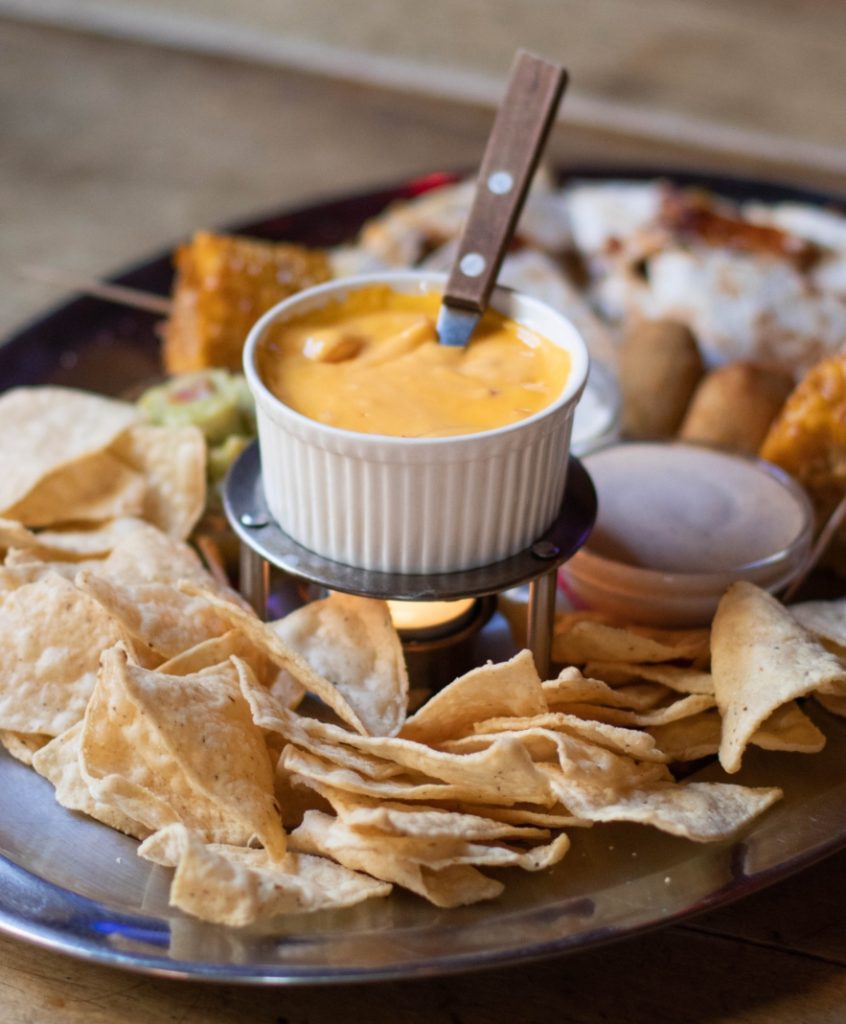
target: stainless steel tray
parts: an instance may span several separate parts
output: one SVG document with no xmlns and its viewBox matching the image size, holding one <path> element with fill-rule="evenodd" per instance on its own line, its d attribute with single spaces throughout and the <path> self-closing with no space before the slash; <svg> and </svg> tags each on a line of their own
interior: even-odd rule
<svg viewBox="0 0 846 1024">
<path fill-rule="evenodd" d="M 340 912 L 279 918 L 258 928 L 231 929 L 200 923 L 167 907 L 168 872 L 137 858 L 133 840 L 55 804 L 51 785 L 3 753 L 0 763 L 0 929 L 52 949 L 138 971 L 181 977 L 260 983 L 298 984 L 422 977 L 572 952 L 624 937 L 742 897 L 842 847 L 846 841 L 846 724 L 819 713 L 815 716 L 830 738 L 825 751 L 817 756 L 752 753 L 739 781 L 754 785 L 781 784 L 786 797 L 738 841 L 713 845 L 694 844 L 641 826 L 615 825 L 572 831 L 573 848 L 556 868 L 543 873 L 499 872 L 507 891 L 496 901 L 443 912 L 404 892 Z M 696 778 L 720 777 L 711 767 Z M 492 620 L 490 642 L 503 623 Z"/>
<path fill-rule="evenodd" d="M 132 970 L 175 977 L 270 984 L 302 984 L 424 977 L 573 952 L 629 936 L 738 899 L 846 846 L 846 723 L 816 710 L 813 714 L 829 738 L 823 754 L 776 754 L 752 750 L 737 781 L 752 785 L 781 785 L 786 797 L 737 841 L 702 846 L 634 825 L 597 826 L 589 831 L 572 830 L 573 848 L 559 865 L 545 873 L 499 872 L 507 890 L 499 900 L 443 912 L 403 892 L 341 912 L 280 918 L 259 928 L 227 929 L 194 921 L 167 906 L 169 873 L 136 858 L 137 842 L 56 805 L 48 782 L 0 752 L 0 930 L 54 950 Z M 58 309 L 18 333 L 0 349 L 0 385 L 55 382 L 117 393 L 158 372 L 154 318 L 83 298 Z M 414 183 L 286 213 L 236 228 L 264 236 L 328 245 L 353 235 L 360 223 L 394 199 L 414 193 L 420 186 Z M 696 179 L 725 194 L 742 197 L 820 199 L 801 192 L 734 180 Z M 165 254 L 119 276 L 123 282 L 165 293 L 171 271 Z M 495 615 L 481 636 L 482 653 L 499 659 L 508 653 L 509 639 L 503 619 Z M 697 774 L 697 778 L 722 777 L 714 765 Z"/>
</svg>

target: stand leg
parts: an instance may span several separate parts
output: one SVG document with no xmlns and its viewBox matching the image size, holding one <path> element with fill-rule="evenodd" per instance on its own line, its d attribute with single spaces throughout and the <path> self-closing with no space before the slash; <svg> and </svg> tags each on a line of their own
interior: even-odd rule
<svg viewBox="0 0 846 1024">
<path fill-rule="evenodd" d="M 538 673 L 542 679 L 548 679 L 551 659 L 551 643 L 554 619 L 557 577 L 557 566 L 546 573 L 532 580 L 529 585 L 527 636 L 528 647 L 532 652 Z"/>
<path fill-rule="evenodd" d="M 263 621 L 266 617 L 269 586 L 269 563 L 245 543 L 241 542 L 239 552 L 240 593 L 249 603 Z"/>
</svg>

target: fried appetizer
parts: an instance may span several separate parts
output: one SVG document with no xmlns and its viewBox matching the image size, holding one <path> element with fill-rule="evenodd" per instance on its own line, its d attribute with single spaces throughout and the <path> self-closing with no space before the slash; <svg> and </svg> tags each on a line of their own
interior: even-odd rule
<svg viewBox="0 0 846 1024">
<path fill-rule="evenodd" d="M 840 354 L 820 362 L 809 371 L 789 397 L 780 414 L 771 427 L 761 448 L 760 456 L 781 466 L 800 481 L 811 496 L 819 525 L 825 521 L 846 492 L 846 354 Z M 846 538 L 842 534 L 835 539 L 829 554 L 840 569 L 846 567 Z"/>
<path fill-rule="evenodd" d="M 684 440 L 710 444 L 743 454 L 753 455 L 757 453 L 771 425 L 793 388 L 793 378 L 789 373 L 779 368 L 739 360 L 713 370 L 699 383 L 681 426 L 678 436 Z"/>
<path fill-rule="evenodd" d="M 667 320 L 644 320 L 635 322 L 624 335 L 619 351 L 619 366 L 622 397 L 623 431 L 631 438 L 665 438 L 673 435 L 684 417 L 689 401 L 705 370 L 695 338 L 685 325 Z"/>
<path fill-rule="evenodd" d="M 171 316 L 165 327 L 163 356 L 166 372 L 173 374 L 213 367 L 240 370 L 242 349 L 249 329 L 267 309 L 295 292 L 328 279 L 330 275 L 328 258 L 324 252 L 290 244 L 271 243 L 242 237 L 217 235 L 209 232 L 198 232 L 189 243 L 179 247 L 175 255 L 176 275 Z"/>
</svg>

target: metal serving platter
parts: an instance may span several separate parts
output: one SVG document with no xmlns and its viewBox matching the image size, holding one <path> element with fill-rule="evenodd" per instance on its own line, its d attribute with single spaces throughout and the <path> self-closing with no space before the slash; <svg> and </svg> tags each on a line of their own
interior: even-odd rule
<svg viewBox="0 0 846 1024">
<path fill-rule="evenodd" d="M 703 846 L 635 825 L 601 825 L 589 830 L 571 830 L 573 848 L 559 865 L 544 873 L 499 872 L 507 890 L 498 900 L 443 912 L 404 892 L 339 912 L 287 917 L 247 929 L 230 929 L 197 922 L 167 906 L 169 872 L 137 859 L 135 841 L 55 804 L 51 785 L 4 753 L 0 753 L 0 929 L 24 940 L 96 962 L 171 977 L 264 984 L 336 983 L 433 976 L 570 953 L 631 936 L 747 895 L 846 846 L 846 722 L 811 709 L 829 744 L 817 755 L 777 754 L 751 749 L 736 781 L 751 785 L 781 785 L 785 798 L 737 840 Z M 155 316 L 81 298 L 51 312 L 8 339 L 0 351 L 0 385 L 56 383 L 118 394 L 160 374 Z M 362 222 L 393 200 L 413 195 L 451 177 L 438 174 L 396 187 L 291 211 L 235 227 L 259 236 L 327 246 L 352 237 Z M 730 197 L 829 202 L 828 198 L 763 183 L 672 174 L 673 179 L 701 184 Z M 170 279 L 170 259 L 166 253 L 116 277 L 116 281 L 166 294 Z M 481 635 L 482 651 L 501 658 L 510 644 L 504 621 L 496 614 Z M 696 778 L 721 778 L 713 764 L 696 773 Z M 659 177 L 653 168 L 624 177 Z M 577 171 L 574 176 L 607 177 L 609 173 Z"/>
</svg>

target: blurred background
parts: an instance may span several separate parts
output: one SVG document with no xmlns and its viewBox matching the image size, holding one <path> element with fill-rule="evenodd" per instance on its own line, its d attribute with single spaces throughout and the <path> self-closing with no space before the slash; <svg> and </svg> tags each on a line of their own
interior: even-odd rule
<svg viewBox="0 0 846 1024">
<path fill-rule="evenodd" d="M 613 175 L 635 167 L 659 174 L 679 169 L 800 185 L 846 201 L 845 0 L 388 0 L 0 0 L 0 340 L 69 295 L 68 286 L 31 279 L 21 271 L 30 265 L 97 279 L 165 251 L 194 232 L 443 170 L 475 170 L 515 51 L 522 46 L 566 64 L 572 81 L 547 150 L 549 162 L 561 171 L 592 166 Z M 609 1019 L 624 1001 L 643 1010 L 638 1019 L 843 1020 L 845 946 L 841 907 L 829 895 L 846 862 L 842 856 L 778 889 L 680 928 L 583 957 L 569 974 L 557 963 L 518 974 L 447 980 L 434 987 L 383 990 L 381 1020 L 398 1007 L 437 1007 L 440 1019 L 486 1015 L 489 1020 L 572 1007 L 572 1020 Z M 187 986 L 165 978 L 124 980 L 104 967 L 49 959 L 47 951 L 4 940 L 0 1020 L 126 1020 L 333 1019 L 340 1005 L 368 1020 L 370 989 L 338 1002 L 339 989 L 291 992 L 282 1005 L 271 989 L 237 992 Z"/>
<path fill-rule="evenodd" d="M 475 167 L 514 52 L 521 45 L 568 65 L 572 78 L 548 152 L 560 166 L 694 168 L 803 184 L 846 194 L 844 123 L 846 6 L 841 0 L 817 0 L 811 5 L 782 0 L 438 0 L 371 0 L 339 4 L 333 0 L 180 0 L 0 0 L 0 271 L 5 282 L 0 327 L 4 333 L 61 293 L 54 287 L 19 278 L 18 267 L 35 262 L 97 276 L 172 243 L 194 230 L 308 200 L 381 185 L 434 170 Z"/>
</svg>

